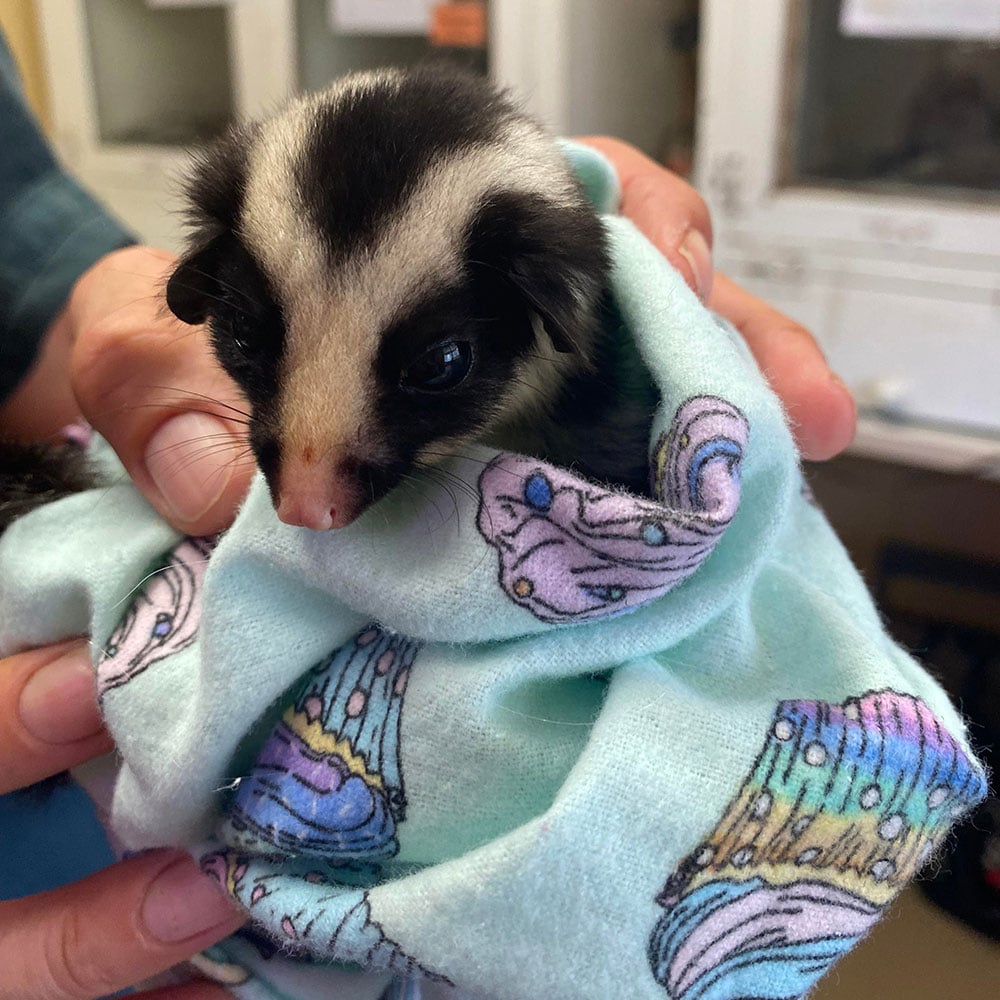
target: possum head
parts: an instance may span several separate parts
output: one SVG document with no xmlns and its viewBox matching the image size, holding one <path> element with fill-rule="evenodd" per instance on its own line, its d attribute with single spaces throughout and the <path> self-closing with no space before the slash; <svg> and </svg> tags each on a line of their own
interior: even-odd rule
<svg viewBox="0 0 1000 1000">
<path fill-rule="evenodd" d="M 231 131 L 199 159 L 188 188 L 194 232 L 191 246 L 167 284 L 167 305 L 185 323 L 209 323 L 214 351 L 251 403 L 250 441 L 281 520 L 318 529 L 345 526 L 420 466 L 438 461 L 463 443 L 544 409 L 547 387 L 564 371 L 586 364 L 608 265 L 602 228 L 552 139 L 483 81 L 438 70 L 358 74 L 296 102 L 275 118 Z"/>
</svg>

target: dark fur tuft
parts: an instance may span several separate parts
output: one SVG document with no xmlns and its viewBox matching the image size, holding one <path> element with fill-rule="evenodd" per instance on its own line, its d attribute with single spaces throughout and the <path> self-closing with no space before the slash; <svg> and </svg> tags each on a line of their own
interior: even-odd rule
<svg viewBox="0 0 1000 1000">
<path fill-rule="evenodd" d="M 556 206 L 541 195 L 518 192 L 506 192 L 490 196 L 477 210 L 467 233 L 467 258 L 472 272 L 501 275 L 510 290 L 540 316 L 555 347 L 562 352 L 574 352 L 587 361 L 590 345 L 597 332 L 600 299 L 606 284 L 610 263 L 603 227 L 589 206 Z"/>
<path fill-rule="evenodd" d="M 85 456 L 78 446 L 71 444 L 48 445 L 1 442 L 0 447 L 0 532 L 4 531 L 15 520 L 40 506 L 92 487 L 96 482 L 96 476 Z"/>
<path fill-rule="evenodd" d="M 248 163 L 248 151 L 259 129 L 257 123 L 248 123 L 232 128 L 196 154 L 185 188 L 188 222 L 194 233 L 194 242 L 203 242 L 222 231 L 236 229 L 245 198 Z"/>
<path fill-rule="evenodd" d="M 209 314 L 211 301 L 217 296 L 217 275 L 220 264 L 233 243 L 246 193 L 249 148 L 259 127 L 254 123 L 232 129 L 195 155 L 193 165 L 185 187 L 190 250 L 181 260 L 168 282 L 166 292 L 168 308 L 182 321 L 191 324 L 203 323 Z"/>
</svg>

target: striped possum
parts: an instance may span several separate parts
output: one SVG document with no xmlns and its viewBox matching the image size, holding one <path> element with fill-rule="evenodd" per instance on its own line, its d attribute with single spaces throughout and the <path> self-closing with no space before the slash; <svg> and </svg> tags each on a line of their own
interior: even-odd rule
<svg viewBox="0 0 1000 1000">
<path fill-rule="evenodd" d="M 281 521 L 315 529 L 342 528 L 408 476 L 477 440 L 536 455 L 641 493 L 647 487 L 646 442 L 654 401 L 632 392 L 611 342 L 616 323 L 607 290 L 609 259 L 604 230 L 556 142 L 506 95 L 478 77 L 431 67 L 354 74 L 262 121 L 233 128 L 197 158 L 187 188 L 192 240 L 166 287 L 167 304 L 186 324 L 208 323 L 215 354 L 249 400 L 251 445 Z"/>
<path fill-rule="evenodd" d="M 282 521 L 315 529 L 341 528 L 411 475 L 478 440 L 536 456 L 639 493 L 648 490 L 647 441 L 656 398 L 638 359 L 623 359 L 614 341 L 619 323 L 608 291 L 609 257 L 603 228 L 554 139 L 504 95 L 479 78 L 436 68 L 355 74 L 263 121 L 234 127 L 197 157 L 187 184 L 191 242 L 165 287 L 167 306 L 185 324 L 208 324 L 214 353 L 250 402 L 250 442 Z M 94 485 L 97 479 L 80 447 L 0 444 L 0 532 L 32 508 Z M 59 782 L 44 781 L 36 798 Z"/>
</svg>

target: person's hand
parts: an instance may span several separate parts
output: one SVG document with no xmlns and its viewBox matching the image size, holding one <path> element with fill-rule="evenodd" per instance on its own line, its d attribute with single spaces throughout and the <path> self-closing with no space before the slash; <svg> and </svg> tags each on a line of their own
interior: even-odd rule
<svg viewBox="0 0 1000 1000">
<path fill-rule="evenodd" d="M 238 929 L 244 920 L 213 880 L 202 874 L 189 856 L 170 850 L 156 850 L 136 856 L 76 883 L 31 897 L 0 903 L 0 1000 L 91 1000 L 131 986 L 181 962 Z M 85 641 L 78 640 L 0 659 L 0 795 L 26 786 L 112 749 L 102 725 L 94 694 L 93 670 Z M 217 986 L 201 982 L 142 993 L 142 1000 L 221 1000 L 230 995 Z"/>
<path fill-rule="evenodd" d="M 112 445 L 138 488 L 167 521 L 189 535 L 211 534 L 229 526 L 247 489 L 255 466 L 246 439 L 247 407 L 241 395 L 216 362 L 205 330 L 180 323 L 167 311 L 163 288 L 175 262 L 172 254 L 146 247 L 129 247 L 103 257 L 78 280 L 61 319 L 70 328 L 73 345 L 71 368 L 73 389 L 85 419 Z"/>
<path fill-rule="evenodd" d="M 712 228 L 706 204 L 692 187 L 624 142 L 604 137 L 590 137 L 580 140 L 602 152 L 614 164 L 622 189 L 621 209 L 682 274 L 691 288 L 713 309 L 728 319 L 740 330 L 763 373 L 782 402 L 802 456 L 813 461 L 831 458 L 848 446 L 855 432 L 856 408 L 850 392 L 828 366 L 816 341 L 805 328 L 749 293 L 724 276 L 713 272 L 711 257 Z"/>
</svg>

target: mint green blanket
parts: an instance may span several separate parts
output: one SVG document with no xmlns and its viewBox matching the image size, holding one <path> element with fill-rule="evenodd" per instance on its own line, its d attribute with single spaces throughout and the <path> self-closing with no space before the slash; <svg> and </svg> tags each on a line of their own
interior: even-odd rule
<svg viewBox="0 0 1000 1000">
<path fill-rule="evenodd" d="M 126 481 L 51 505 L 18 522 L 0 542 L 0 647 L 3 653 L 89 631 L 99 643 L 95 666 L 103 712 L 120 750 L 115 773 L 83 775 L 105 797 L 112 830 L 129 851 L 163 843 L 187 846 L 250 913 L 251 933 L 226 941 L 201 963 L 245 1000 L 372 1000 L 398 998 L 713 1000 L 798 998 L 867 931 L 986 787 L 960 719 L 940 689 L 886 634 L 859 577 L 806 490 L 782 411 L 735 333 L 706 311 L 654 249 L 624 219 L 607 214 L 617 306 L 662 398 L 650 443 L 650 496 L 620 494 L 534 459 L 477 448 L 450 462 L 449 471 L 471 487 L 452 493 L 430 481 L 398 489 L 346 529 L 321 534 L 280 524 L 258 479 L 235 523 L 220 540 L 178 539 Z M 580 173 L 602 210 L 614 204 L 614 181 L 604 162 L 575 150 Z"/>
</svg>

